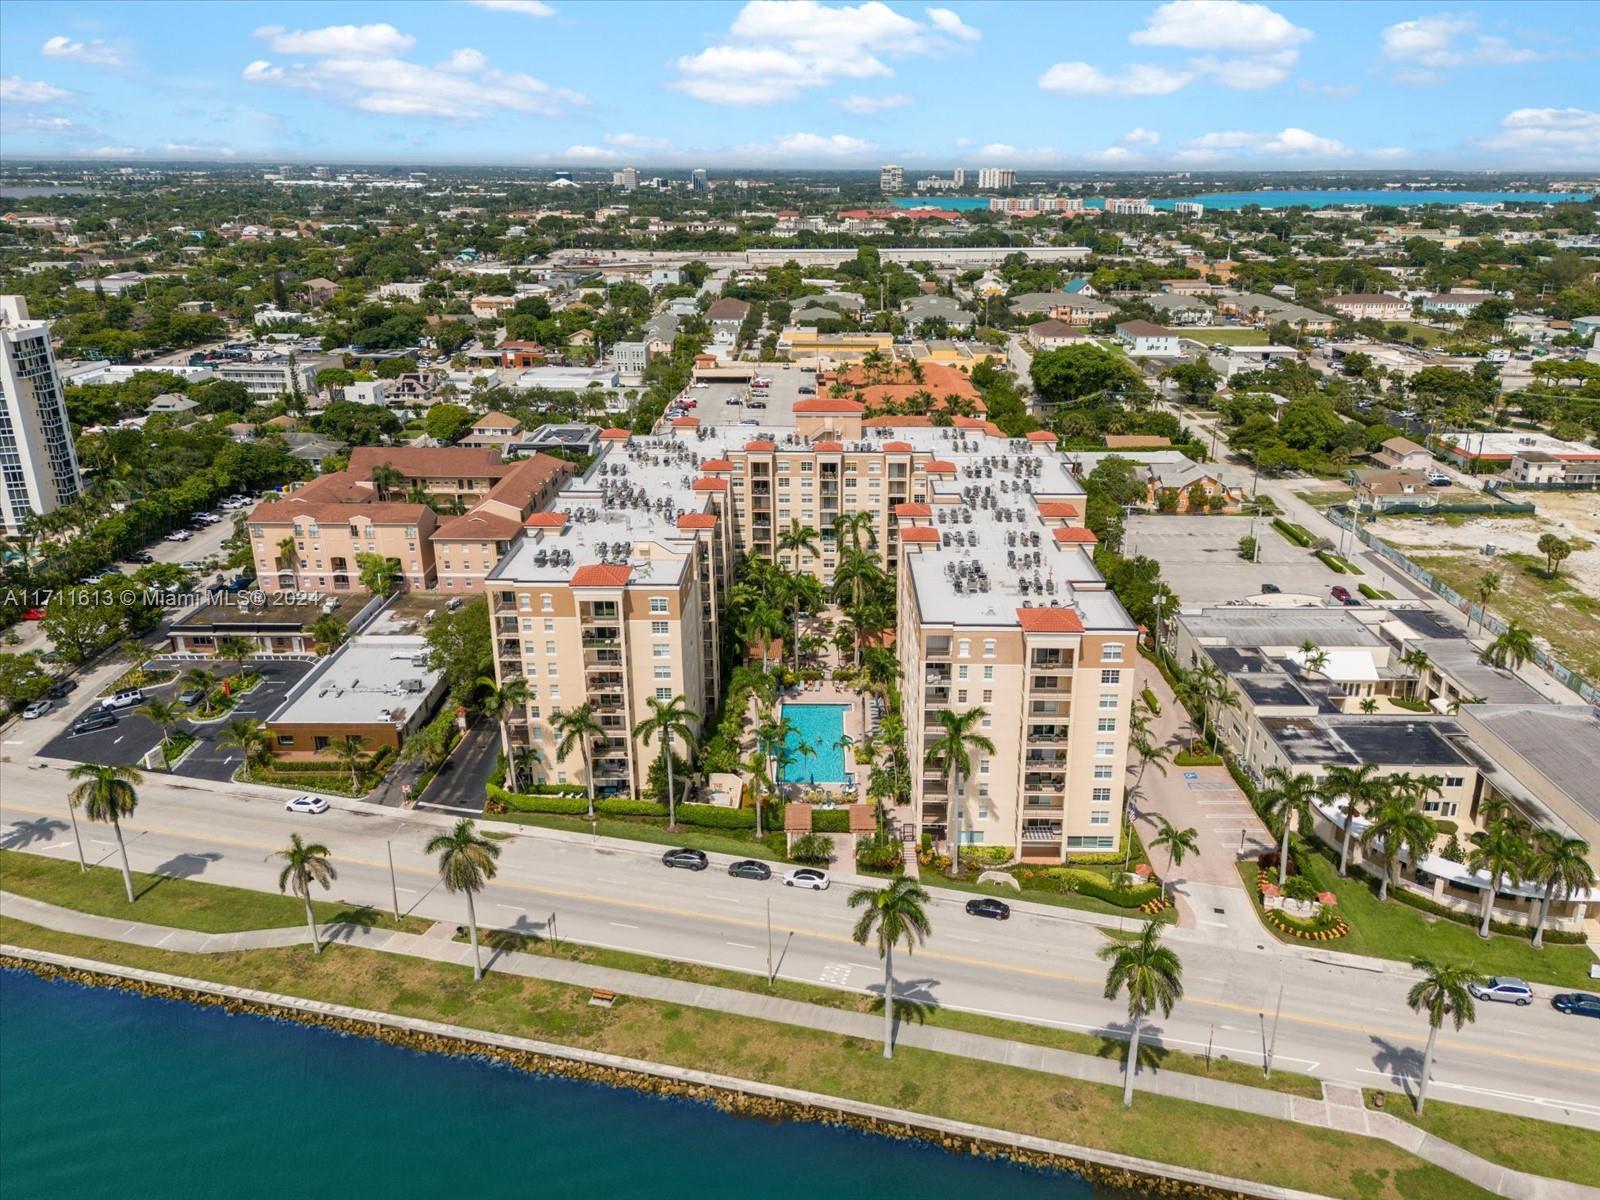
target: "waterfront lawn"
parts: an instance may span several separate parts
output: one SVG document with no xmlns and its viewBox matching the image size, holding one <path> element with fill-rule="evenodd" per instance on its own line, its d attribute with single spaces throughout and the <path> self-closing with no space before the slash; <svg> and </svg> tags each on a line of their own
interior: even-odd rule
<svg viewBox="0 0 1600 1200">
<path fill-rule="evenodd" d="M 1271 343 L 1267 329 L 1244 326 L 1199 326 L 1180 330 L 1180 336 L 1208 346 L 1212 343 L 1243 346 L 1264 346 Z"/>
<path fill-rule="evenodd" d="M 879 1042 L 623 996 L 609 1010 L 589 1005 L 590 990 L 493 972 L 477 984 L 466 967 L 387 955 L 336 944 L 317 957 L 306 947 L 205 955 L 190 955 L 59 933 L 0 917 L 0 941 L 184 976 L 544 1040 L 623 1056 L 703 1070 L 979 1124 L 1351 1200 L 1486 1200 L 1491 1194 L 1382 1141 L 1141 1093 L 1130 1111 L 1122 1109 L 1120 1090 L 996 1063 L 979 1062 L 906 1047 L 885 1061 Z"/>
<path fill-rule="evenodd" d="M 782 831 L 776 835 L 776 845 L 756 840 L 753 834 L 711 831 L 685 826 L 671 832 L 662 824 L 599 816 L 593 824 L 582 816 L 512 812 L 486 814 L 482 822 L 506 822 L 564 830 L 588 835 L 596 831 L 600 837 L 616 838 L 669 846 L 691 848 L 743 858 L 756 858 L 779 862 L 788 861 L 782 851 Z"/>
<path fill-rule="evenodd" d="M 64 861 L 13 850 L 0 850 L 0 886 L 12 893 L 87 913 L 207 933 L 221 933 L 304 925 L 304 904 L 297 896 L 265 893 L 170 876 L 133 872 L 133 882 L 137 903 L 129 906 L 119 866 L 92 866 L 86 874 L 73 859 Z M 392 917 L 370 908 L 352 906 L 333 901 L 314 901 L 314 910 L 321 925 L 337 922 L 396 928 Z M 406 916 L 398 927 L 412 933 L 423 933 L 433 922 Z"/>
<path fill-rule="evenodd" d="M 1161 923 L 1173 923 L 1177 919 L 1175 909 L 1167 908 L 1152 918 L 1143 913 L 1137 908 L 1123 908 L 1087 895 L 1030 889 L 1017 890 L 1006 886 L 952 878 L 943 872 L 930 868 L 921 873 L 919 881 L 923 886 L 945 888 L 1002 898 L 1076 909 L 1101 915 L 1127 918 L 1141 923 L 1152 919 Z"/>
<path fill-rule="evenodd" d="M 1468 965 L 1485 975 L 1510 975 L 1534 982 L 1584 989 L 1588 983 L 1588 966 L 1595 957 L 1586 945 L 1549 945 L 1535 950 L 1528 939 L 1494 933 L 1486 940 L 1478 938 L 1475 927 L 1436 917 L 1393 901 L 1379 902 L 1372 886 L 1353 876 L 1340 879 L 1336 866 L 1317 854 L 1302 851 L 1295 860 L 1321 891 L 1331 891 L 1338 897 L 1337 912 L 1349 925 L 1348 935 L 1319 945 L 1327 949 L 1404 961 L 1419 959 Z M 1252 861 L 1237 864 L 1248 892 L 1255 896 L 1257 867 Z M 1267 926 L 1274 935 L 1291 944 L 1308 944 Z"/>
<path fill-rule="evenodd" d="M 1458 1145 L 1471 1146 L 1478 1155 L 1508 1168 L 1538 1175 L 1554 1175 L 1600 1189 L 1600 1134 L 1577 1127 L 1429 1099 L 1422 1115 L 1417 1115 L 1409 1102 L 1397 1101 L 1392 1094 L 1386 1097 L 1383 1111 Z M 1366 1089 L 1366 1104 L 1370 1110 L 1378 1091 Z"/>
</svg>

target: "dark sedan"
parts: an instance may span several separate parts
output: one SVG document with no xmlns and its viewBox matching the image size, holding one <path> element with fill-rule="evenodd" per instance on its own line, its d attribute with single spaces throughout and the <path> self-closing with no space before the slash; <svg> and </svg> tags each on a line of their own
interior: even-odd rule
<svg viewBox="0 0 1600 1200">
<path fill-rule="evenodd" d="M 735 877 L 760 881 L 765 881 L 770 879 L 772 875 L 771 869 L 766 863 L 756 860 L 740 860 L 729 865 L 728 874 Z"/>
<path fill-rule="evenodd" d="M 708 859 L 705 853 L 697 849 L 681 848 L 667 851 L 662 857 L 662 863 L 670 868 L 678 868 L 699 871 L 706 869 L 708 865 Z"/>
<path fill-rule="evenodd" d="M 1010 915 L 1010 909 L 1007 904 L 997 899 L 984 897 L 969 900 L 964 907 L 967 914 L 980 917 L 999 920 L 1008 920 Z"/>
<path fill-rule="evenodd" d="M 1551 1004 L 1557 1011 L 1567 1014 L 1600 1018 L 1600 996 L 1587 993 L 1562 993 L 1552 997 Z"/>
</svg>

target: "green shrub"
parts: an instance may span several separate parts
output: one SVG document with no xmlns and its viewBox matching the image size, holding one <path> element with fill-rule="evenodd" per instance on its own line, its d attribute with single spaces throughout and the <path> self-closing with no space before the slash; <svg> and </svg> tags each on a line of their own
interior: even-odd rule
<svg viewBox="0 0 1600 1200">
<path fill-rule="evenodd" d="M 705 828 L 732 830 L 755 829 L 755 813 L 753 809 L 731 809 L 697 802 L 677 805 L 676 815 L 679 823 Z"/>
<path fill-rule="evenodd" d="M 857 864 L 865 869 L 883 871 L 893 870 L 902 864 L 902 850 L 900 844 L 893 838 L 880 835 L 859 842 L 857 849 Z"/>
<path fill-rule="evenodd" d="M 1347 573 L 1345 568 L 1335 556 L 1325 551 L 1318 551 L 1315 556 L 1333 571 L 1338 574 L 1343 574 Z"/>
<path fill-rule="evenodd" d="M 845 809 L 812 809 L 812 831 L 820 833 L 849 833 L 849 812 Z"/>
<path fill-rule="evenodd" d="M 596 800 L 596 811 L 606 816 L 625 817 L 665 817 L 667 813 L 666 806 L 656 802 L 643 800 L 636 800 L 626 797 L 608 797 Z"/>
<path fill-rule="evenodd" d="M 1147 708 L 1152 715 L 1159 715 L 1162 710 L 1158 699 L 1151 689 L 1147 687 L 1142 690 L 1141 696 Z"/>
<path fill-rule="evenodd" d="M 1286 538 L 1299 546 L 1306 547 L 1310 546 L 1314 537 L 1303 527 L 1280 518 L 1275 518 L 1272 522 L 1273 527 Z"/>
<path fill-rule="evenodd" d="M 1014 856 L 1012 847 L 996 845 L 976 845 L 963 847 L 961 857 L 964 864 L 987 867 L 998 867 L 1010 862 Z"/>
<path fill-rule="evenodd" d="M 1178 752 L 1173 758 L 1173 765 L 1182 767 L 1191 766 L 1221 765 L 1222 759 L 1217 755 L 1209 750 L 1193 751 L 1185 749 Z"/>
<path fill-rule="evenodd" d="M 804 863 L 827 863 L 832 861 L 834 854 L 833 843 L 825 836 L 815 833 L 809 833 L 796 838 L 788 850 L 789 857 L 794 861 Z"/>
</svg>

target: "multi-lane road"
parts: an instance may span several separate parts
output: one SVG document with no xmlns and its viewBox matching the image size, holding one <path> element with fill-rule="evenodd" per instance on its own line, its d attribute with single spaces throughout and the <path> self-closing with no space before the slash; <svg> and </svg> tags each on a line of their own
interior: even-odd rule
<svg viewBox="0 0 1600 1200">
<path fill-rule="evenodd" d="M 780 977 L 860 990 L 881 987 L 881 966 L 873 952 L 852 942 L 846 884 L 819 894 L 729 878 L 719 862 L 702 874 L 665 869 L 650 846 L 529 831 L 503 841 L 498 876 L 477 902 L 484 924 L 761 974 L 770 954 Z M 1248 935 L 1215 937 L 1203 930 L 1176 930 L 1168 935 L 1184 961 L 1185 997 L 1170 1019 L 1160 1023 L 1160 1040 L 1167 1046 L 1260 1064 L 1282 999 L 1275 1053 L 1278 1066 L 1356 1084 L 1389 1086 L 1417 1072 L 1425 1025 L 1403 1002 L 1412 977 L 1394 964 L 1359 965 Z M 330 898 L 388 908 L 395 888 L 402 910 L 431 918 L 460 920 L 461 902 L 443 892 L 421 845 L 448 818 L 341 806 L 317 818 L 287 815 L 279 793 L 146 777 L 138 813 L 124 828 L 134 868 L 275 892 L 277 871 L 266 859 L 296 829 L 330 845 L 340 877 Z M 897 993 L 954 1008 L 1081 1030 L 1121 1031 L 1125 1012 L 1102 995 L 1103 968 L 1094 955 L 1105 936 L 1088 914 L 1017 904 L 1009 923 L 967 917 L 962 894 L 934 889 L 931 940 L 915 955 L 897 959 Z M 1583 1023 L 1538 1003 L 1528 1009 L 1482 1004 L 1476 1024 L 1442 1038 L 1433 1078 L 1438 1097 L 1600 1128 L 1600 1045 Z M 60 768 L 5 763 L 0 813 L 0 846 L 71 860 L 75 853 L 64 804 L 65 781 Z M 87 826 L 87 852 L 109 865 L 116 851 L 108 830 Z"/>
</svg>

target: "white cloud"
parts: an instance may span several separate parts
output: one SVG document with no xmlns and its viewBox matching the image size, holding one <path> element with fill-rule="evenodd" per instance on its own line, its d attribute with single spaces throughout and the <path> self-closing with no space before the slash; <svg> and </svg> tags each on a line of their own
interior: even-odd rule
<svg viewBox="0 0 1600 1200">
<path fill-rule="evenodd" d="M 1526 47 L 1515 46 L 1502 37 L 1478 34 L 1478 19 L 1470 15 L 1445 13 L 1397 23 L 1383 29 L 1380 35 L 1381 58 L 1395 65 L 1395 74 L 1402 82 L 1437 83 L 1447 69 L 1471 66 L 1508 66 L 1537 61 L 1546 56 Z"/>
<path fill-rule="evenodd" d="M 738 106 L 770 104 L 794 99 L 808 90 L 841 81 L 891 77 L 894 72 L 883 59 L 944 53 L 981 35 L 948 9 L 929 9 L 929 24 L 916 21 L 875 0 L 856 5 L 827 5 L 814 0 L 751 0 L 739 10 L 724 41 L 677 60 L 678 77 L 669 86 L 709 103 Z"/>
<path fill-rule="evenodd" d="M 0 101 L 25 104 L 43 104 L 65 102 L 75 99 L 74 93 L 46 82 L 27 80 L 15 75 L 0 76 Z"/>
<path fill-rule="evenodd" d="M 580 144 L 570 146 L 556 157 L 559 161 L 570 162 L 620 162 L 625 156 L 618 151 L 597 146 Z"/>
<path fill-rule="evenodd" d="M 1055 63 L 1041 75 L 1038 84 L 1041 89 L 1058 94 L 1075 95 L 1166 95 L 1178 91 L 1193 80 L 1193 74 L 1150 65 L 1134 64 L 1123 75 L 1107 75 L 1085 61 Z"/>
<path fill-rule="evenodd" d="M 1575 108 L 1522 108 L 1510 112 L 1502 119 L 1500 133 L 1480 141 L 1480 145 L 1493 150 L 1520 153 L 1526 157 L 1570 163 L 1592 163 L 1600 159 L 1600 112 Z"/>
<path fill-rule="evenodd" d="M 1159 132 L 1145 129 L 1141 127 L 1137 127 L 1127 133 L 1122 140 L 1129 145 L 1153 145 L 1160 143 L 1161 137 Z"/>
<path fill-rule="evenodd" d="M 959 137 L 954 140 L 955 147 L 960 148 L 966 148 L 972 146 L 972 139 L 964 137 Z"/>
<path fill-rule="evenodd" d="M 1083 155 L 1084 159 L 1090 162 L 1106 165 L 1115 165 L 1137 160 L 1140 156 L 1135 152 L 1123 146 L 1113 146 L 1101 150 L 1088 152 Z"/>
<path fill-rule="evenodd" d="M 209 157 L 232 158 L 238 153 L 234 148 L 218 143 L 185 143 L 165 142 L 160 148 L 163 153 L 186 157 Z"/>
<path fill-rule="evenodd" d="M 671 146 L 669 139 L 635 134 L 626 132 L 603 135 L 603 140 L 609 145 L 641 150 L 669 150 Z"/>
<path fill-rule="evenodd" d="M 934 28 L 944 33 L 964 41 L 971 42 L 979 40 L 982 36 L 980 31 L 965 24 L 960 16 L 950 9 L 930 7 L 925 12 Z"/>
<path fill-rule="evenodd" d="M 842 134 L 822 135 L 804 132 L 797 132 L 778 136 L 772 144 L 772 150 L 780 157 L 828 160 L 853 157 L 877 150 L 876 144 L 860 138 Z"/>
<path fill-rule="evenodd" d="M 1313 37 L 1310 31 L 1296 26 L 1286 18 L 1266 5 L 1233 0 L 1174 0 L 1155 9 L 1144 28 L 1131 34 L 1128 41 L 1141 45 L 1164 46 L 1195 50 L 1223 50 L 1248 53 L 1263 53 L 1291 48 Z"/>
<path fill-rule="evenodd" d="M 280 65 L 264 59 L 250 62 L 241 74 L 245 81 L 314 91 L 367 112 L 387 115 L 430 118 L 464 122 L 509 112 L 555 117 L 590 102 L 582 93 L 550 85 L 527 74 L 496 69 L 484 53 L 472 48 L 459 48 L 433 67 L 396 57 L 416 41 L 386 24 L 336 27 L 290 33 L 272 25 L 254 31 L 277 49 L 306 56 L 312 60 Z"/>
<path fill-rule="evenodd" d="M 361 57 L 388 57 L 406 53 L 415 45 L 416 39 L 386 23 L 377 23 L 363 26 L 349 25 L 328 26 L 320 29 L 287 31 L 278 26 L 266 26 L 254 30 L 256 36 L 268 39 L 273 51 L 284 54 L 294 54 Z"/>
<path fill-rule="evenodd" d="M 1287 79 L 1298 59 L 1298 51 L 1288 50 L 1256 56 L 1221 60 L 1209 57 L 1194 58 L 1190 64 L 1195 70 L 1208 76 L 1217 83 L 1236 90 L 1256 90 L 1276 85 Z"/>
<path fill-rule="evenodd" d="M 833 101 L 837 106 L 855 115 L 862 116 L 869 116 L 885 111 L 906 107 L 915 103 L 915 97 L 903 92 L 882 96 L 852 95 Z"/>
<path fill-rule="evenodd" d="M 44 57 L 62 59 L 92 64 L 114 66 L 122 64 L 122 56 L 117 49 L 105 42 L 96 40 L 87 42 L 73 41 L 66 37 L 58 35 L 50 38 L 42 46 L 39 53 Z"/>
<path fill-rule="evenodd" d="M 1305 158 L 1328 159 L 1348 157 L 1352 152 L 1344 143 L 1295 127 L 1288 127 L 1278 132 L 1226 131 L 1211 132 L 1191 140 L 1177 157 L 1184 161 L 1213 161 L 1230 156 L 1220 152 L 1229 151 L 1237 152 L 1232 157 L 1248 155 L 1282 158 Z"/>
<path fill-rule="evenodd" d="M 91 149 L 83 152 L 85 157 L 112 159 L 125 159 L 139 156 L 141 152 L 138 148 L 123 146 L 116 146 L 109 145 Z"/>
<path fill-rule="evenodd" d="M 555 16 L 555 9 L 540 0 L 469 0 L 477 7 L 488 10 L 514 13 L 541 18 Z"/>
<path fill-rule="evenodd" d="M 1057 150 L 1047 147 L 1022 148 L 1006 143 L 991 143 L 983 146 L 977 153 L 979 158 L 987 160 L 994 160 L 997 165 L 1010 166 L 1020 163 L 1034 165 L 1056 162 L 1062 157 Z"/>
</svg>

